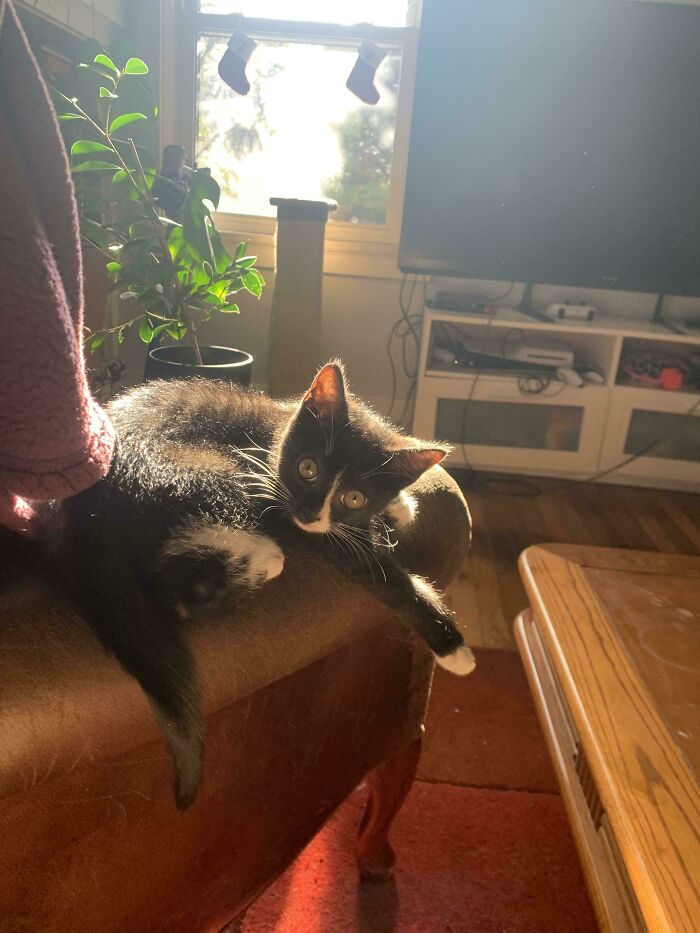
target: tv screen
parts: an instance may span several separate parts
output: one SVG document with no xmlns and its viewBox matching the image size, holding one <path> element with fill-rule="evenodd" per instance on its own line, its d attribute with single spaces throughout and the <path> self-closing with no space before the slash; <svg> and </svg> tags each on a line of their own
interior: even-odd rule
<svg viewBox="0 0 700 933">
<path fill-rule="evenodd" d="M 402 271 L 480 278 L 700 296 L 700 7 L 629 0 L 424 0 L 399 262 Z"/>
</svg>

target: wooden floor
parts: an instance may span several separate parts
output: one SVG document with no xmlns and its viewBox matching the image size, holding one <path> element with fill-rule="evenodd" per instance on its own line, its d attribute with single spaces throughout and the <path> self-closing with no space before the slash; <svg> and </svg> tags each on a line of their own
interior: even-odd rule
<svg viewBox="0 0 700 933">
<path fill-rule="evenodd" d="M 602 484 L 564 485 L 561 481 L 476 474 L 454 470 L 453 474 L 462 487 L 472 512 L 474 535 L 471 555 L 447 593 L 469 644 L 488 647 L 515 647 L 512 631 L 513 618 L 528 604 L 518 572 L 517 559 L 521 551 L 532 544 L 546 542 L 571 543 L 687 554 L 700 554 L 700 495 Z M 546 492 L 540 496 L 522 495 L 534 491 L 532 482 Z"/>
</svg>

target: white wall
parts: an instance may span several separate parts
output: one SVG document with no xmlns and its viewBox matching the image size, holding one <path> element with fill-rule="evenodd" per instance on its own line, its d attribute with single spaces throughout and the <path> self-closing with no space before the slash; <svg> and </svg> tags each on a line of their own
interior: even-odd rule
<svg viewBox="0 0 700 933">
<path fill-rule="evenodd" d="M 144 2 L 144 0 L 18 0 L 16 6 L 23 7 L 58 23 L 75 33 L 87 37 L 94 37 L 104 44 L 108 44 L 116 38 L 127 21 L 129 3 Z"/>
<path fill-rule="evenodd" d="M 387 411 L 391 394 L 391 377 L 386 355 L 386 344 L 390 329 L 399 314 L 399 278 L 368 278 L 326 274 L 323 283 L 323 305 L 322 350 L 319 365 L 333 357 L 340 357 L 346 365 L 351 383 L 355 391 L 383 411 Z M 270 320 L 270 308 L 274 285 L 274 270 L 261 268 L 268 283 L 259 302 L 251 296 L 245 295 L 240 299 L 241 315 L 221 316 L 207 324 L 203 334 L 207 343 L 233 345 L 251 352 L 255 357 L 254 381 L 264 386 L 267 378 L 267 354 Z M 401 409 L 408 389 L 407 380 L 399 374 L 396 410 Z M 414 309 L 419 309 L 419 290 L 415 290 Z"/>
</svg>

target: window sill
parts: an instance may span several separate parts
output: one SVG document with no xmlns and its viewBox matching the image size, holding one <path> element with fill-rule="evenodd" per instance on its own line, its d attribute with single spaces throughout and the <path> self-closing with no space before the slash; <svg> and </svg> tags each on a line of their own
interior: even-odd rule
<svg viewBox="0 0 700 933">
<path fill-rule="evenodd" d="M 365 278 L 400 279 L 402 275 L 398 267 L 398 239 L 395 233 L 385 227 L 373 228 L 367 225 L 340 224 L 331 222 L 327 223 L 324 253 L 324 274 Z M 220 213 L 216 215 L 217 227 L 230 253 L 241 240 L 250 240 L 250 253 L 258 256 L 258 266 L 263 269 L 275 269 L 275 240 L 276 220 L 272 218 Z"/>
</svg>

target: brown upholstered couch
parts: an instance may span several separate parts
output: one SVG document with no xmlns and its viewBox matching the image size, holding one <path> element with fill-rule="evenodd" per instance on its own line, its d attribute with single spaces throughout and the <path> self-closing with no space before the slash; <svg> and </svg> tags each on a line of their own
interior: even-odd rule
<svg viewBox="0 0 700 933">
<path fill-rule="evenodd" d="M 289 864 L 339 804 L 370 771 L 371 798 L 356 848 L 361 869 L 371 874 L 386 874 L 393 860 L 385 833 L 413 778 L 433 667 L 431 656 L 362 583 L 345 577 L 329 564 L 314 562 L 302 544 L 287 551 L 285 572 L 230 617 L 202 624 L 191 634 L 206 706 L 206 752 L 203 784 L 194 805 L 180 813 L 173 802 L 169 762 L 147 702 L 138 687 L 98 645 L 88 628 L 36 579 L 17 576 L 0 589 L 0 931 L 172 933 L 216 933 L 237 915 Z M 468 553 L 469 515 L 457 485 L 438 467 L 416 484 L 421 513 L 400 538 L 406 564 L 445 586 Z"/>
</svg>

